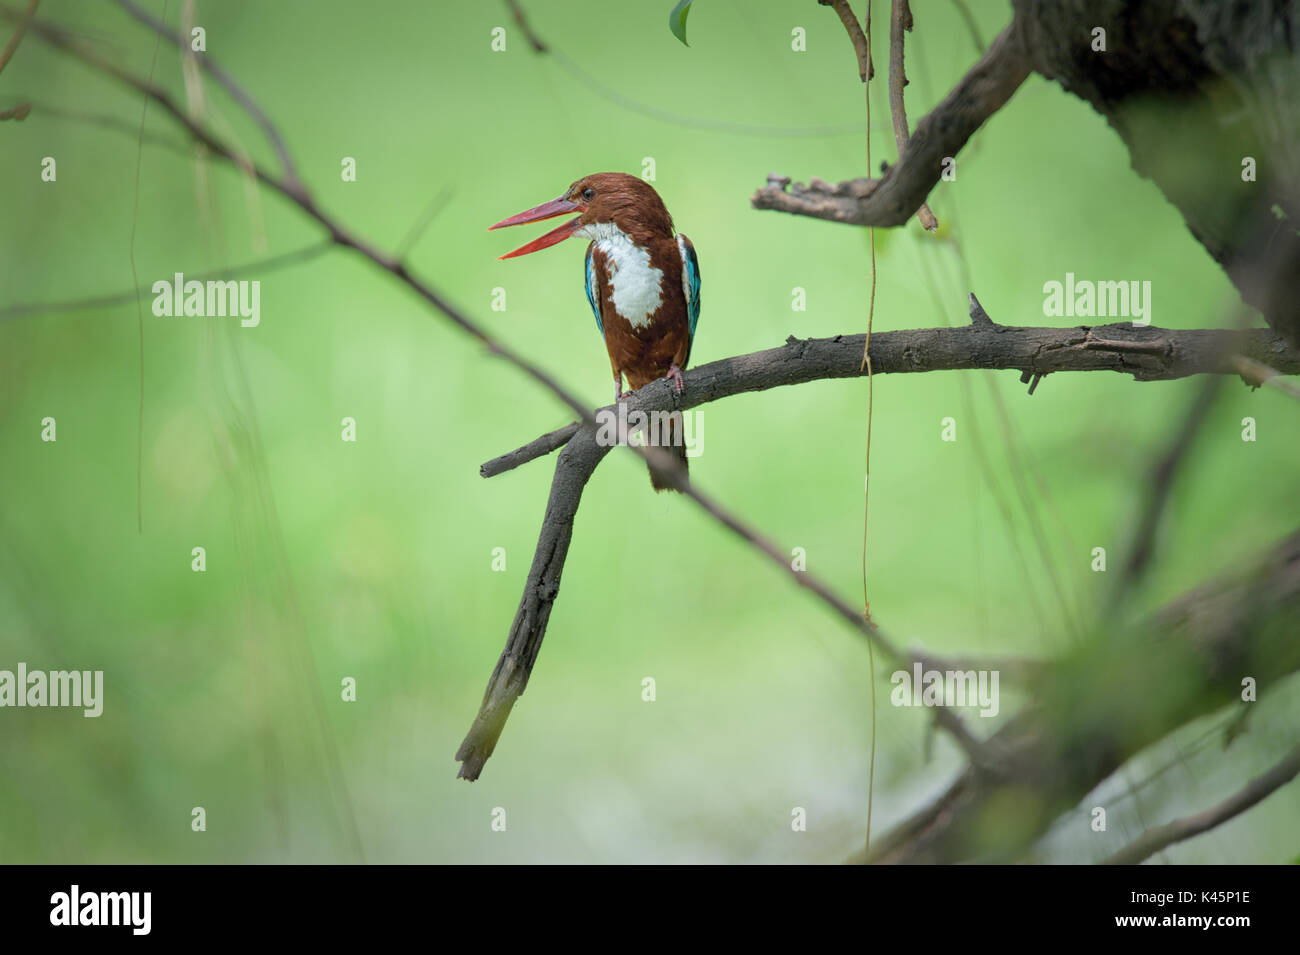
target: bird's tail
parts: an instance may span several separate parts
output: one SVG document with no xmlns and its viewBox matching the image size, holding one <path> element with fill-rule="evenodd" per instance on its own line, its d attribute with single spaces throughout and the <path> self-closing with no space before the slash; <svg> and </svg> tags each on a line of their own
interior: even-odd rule
<svg viewBox="0 0 1300 955">
<path fill-rule="evenodd" d="M 680 414 L 673 414 L 664 421 L 657 436 L 659 449 L 667 454 L 680 465 L 683 480 L 687 480 L 688 460 L 682 421 Z M 658 469 L 652 463 L 649 468 L 652 487 L 656 492 L 667 490 L 679 491 L 676 479 L 665 470 Z"/>
</svg>

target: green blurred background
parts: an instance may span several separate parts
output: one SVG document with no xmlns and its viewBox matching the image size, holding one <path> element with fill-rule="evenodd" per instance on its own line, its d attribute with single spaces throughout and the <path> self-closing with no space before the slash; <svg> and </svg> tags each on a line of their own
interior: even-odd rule
<svg viewBox="0 0 1300 955">
<path fill-rule="evenodd" d="M 572 418 L 557 402 L 355 255 L 335 250 L 301 265 L 244 274 L 262 282 L 259 328 L 228 319 L 155 318 L 143 298 L 143 533 L 136 528 L 140 335 L 134 303 L 0 317 L 0 667 L 103 669 L 107 701 L 99 720 L 68 710 L 0 710 L 0 860 L 7 862 L 593 862 L 838 861 L 862 842 L 871 716 L 865 647 L 857 636 L 688 501 L 652 493 L 641 461 L 613 453 L 589 485 L 539 666 L 479 783 L 456 781 L 455 753 L 509 629 L 540 524 L 554 459 L 483 481 L 478 464 Z M 395 249 L 433 202 L 437 214 L 409 253 L 412 267 L 487 327 L 595 405 L 608 402 L 609 366 L 583 294 L 579 242 L 506 263 L 495 257 L 532 236 L 483 230 L 593 171 L 655 169 L 655 186 L 700 255 L 704 295 L 694 363 L 866 327 L 867 232 L 750 208 L 768 172 L 835 180 L 863 174 L 862 87 L 839 19 L 817 4 L 697 0 L 685 48 L 667 30 L 670 2 L 526 4 L 534 28 L 560 55 L 534 55 L 502 4 L 205 0 L 196 6 L 209 51 L 277 122 L 319 204 L 384 249 Z M 884 376 L 875 383 L 870 569 L 873 617 L 900 643 L 945 653 L 1051 655 L 1106 591 L 1106 576 L 1089 570 L 1094 546 L 1117 568 L 1148 465 L 1191 401 L 1195 382 L 1143 383 L 1108 373 L 1050 376 L 1029 399 L 1015 372 Z M 876 331 L 964 322 L 970 289 L 1002 324 L 1070 324 L 1042 318 L 1043 282 L 1081 277 L 1151 281 L 1154 324 L 1188 328 L 1223 324 L 1237 296 L 1155 187 L 1134 175 L 1120 141 L 1086 105 L 1034 76 L 958 158 L 958 177 L 930 197 L 944 230 L 877 232 Z M 0 99 L 36 104 L 27 121 L 0 124 L 0 310 L 129 290 L 141 97 L 29 35 L 0 79 Z M 708 404 L 693 477 L 853 601 L 858 600 L 866 383 L 835 380 Z M 1294 474 L 1300 418 L 1284 396 L 1229 383 L 1176 490 L 1143 608 L 1235 567 L 1297 522 Z M 193 151 L 155 104 L 141 156 L 134 256 L 139 282 L 202 273 L 293 251 L 323 236 L 295 207 Z M 1231 762 L 1197 724 L 1127 769 L 1132 779 L 1176 756 L 1181 765 L 1114 808 L 1108 834 L 1090 833 L 1085 813 L 1064 820 L 1046 846 L 1053 861 L 1100 859 L 1151 823 L 1211 804 L 1268 764 L 1298 713 L 1294 701 L 1267 698 Z M 927 715 L 891 707 L 881 666 L 874 827 L 878 833 L 923 803 L 960 763 L 947 738 L 927 739 Z M 953 3 L 916 3 L 907 102 L 915 123 L 979 56 Z M 1300 811 L 1287 791 L 1242 818 L 1165 854 L 1172 861 L 1283 861 L 1296 855 Z M 155 37 L 112 4 L 67 0 L 40 9 L 131 72 L 149 73 Z M 203 119 L 273 169 L 276 156 L 233 102 L 204 76 Z M 873 156 L 895 158 L 882 83 L 873 104 Z M 164 43 L 155 80 L 186 102 L 180 57 Z M 1011 18 L 1008 3 L 971 4 L 986 42 Z M 59 113 L 68 109 L 118 119 L 118 130 Z M 940 441 L 940 419 L 956 418 L 958 441 Z M 1002 705 L 999 726 L 1019 701 L 1004 680 Z M 792 808 L 807 809 L 808 832 L 791 831 Z M 357 159 L 357 182 L 341 181 L 342 157 Z M 190 570 L 194 546 L 207 548 L 207 572 Z M 342 418 L 356 418 L 357 442 L 340 440 Z M 57 159 L 57 182 L 40 181 L 45 156 Z M 1258 441 L 1240 439 L 1245 415 L 1257 419 Z M 194 806 L 207 810 L 207 832 L 190 830 Z M 40 440 L 44 417 L 57 419 L 57 442 Z M 656 679 L 657 701 L 642 702 L 642 678 Z M 357 680 L 357 702 L 339 698 L 345 677 Z M 1035 543 L 1031 512 L 1045 530 L 1047 557 Z M 490 829 L 494 807 L 507 810 L 506 832 Z M 805 29 L 807 52 L 792 51 L 793 28 Z M 792 310 L 793 288 L 806 289 L 807 311 Z"/>
</svg>

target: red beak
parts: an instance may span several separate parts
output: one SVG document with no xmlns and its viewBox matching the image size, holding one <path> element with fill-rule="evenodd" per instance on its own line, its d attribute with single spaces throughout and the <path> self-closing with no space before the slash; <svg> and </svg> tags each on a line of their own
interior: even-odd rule
<svg viewBox="0 0 1300 955">
<path fill-rule="evenodd" d="M 575 211 L 585 211 L 585 207 L 562 198 L 558 198 L 512 216 L 489 227 L 489 231 L 500 228 L 548 219 Z M 578 229 L 580 215 L 536 239 L 498 258 L 503 259 L 528 254 L 556 244 L 573 235 Z"/>
</svg>

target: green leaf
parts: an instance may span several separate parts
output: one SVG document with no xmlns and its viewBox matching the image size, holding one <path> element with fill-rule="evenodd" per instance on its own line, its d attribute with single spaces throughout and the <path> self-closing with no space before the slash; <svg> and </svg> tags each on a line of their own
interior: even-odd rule
<svg viewBox="0 0 1300 955">
<path fill-rule="evenodd" d="M 685 45 L 689 46 L 686 37 L 686 21 L 693 0 L 680 0 L 670 13 L 669 24 L 671 32 Z"/>
</svg>

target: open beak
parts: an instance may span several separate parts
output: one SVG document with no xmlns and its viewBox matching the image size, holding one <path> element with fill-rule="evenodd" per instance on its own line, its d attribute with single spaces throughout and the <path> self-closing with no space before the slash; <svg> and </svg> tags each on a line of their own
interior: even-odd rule
<svg viewBox="0 0 1300 955">
<path fill-rule="evenodd" d="M 584 212 L 585 207 L 562 198 L 558 198 L 512 216 L 489 227 L 489 231 L 500 228 L 553 218 L 573 211 Z M 577 230 L 580 215 L 534 240 L 498 258 L 503 259 L 524 255 L 552 246 L 572 236 Z"/>
</svg>

